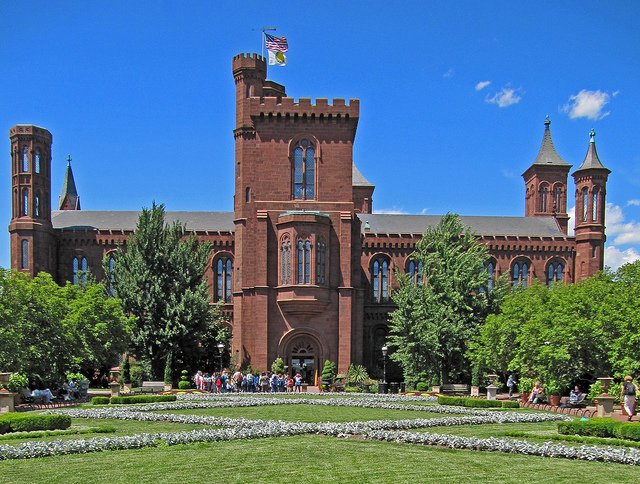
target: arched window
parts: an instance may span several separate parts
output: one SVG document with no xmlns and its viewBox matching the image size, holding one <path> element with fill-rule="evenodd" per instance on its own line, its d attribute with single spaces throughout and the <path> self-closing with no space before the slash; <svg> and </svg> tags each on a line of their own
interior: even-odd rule
<svg viewBox="0 0 640 484">
<path fill-rule="evenodd" d="M 411 259 L 408 266 L 408 272 L 410 276 L 411 280 L 414 284 L 418 285 L 422 284 L 423 280 L 423 261 L 418 261 Z"/>
<path fill-rule="evenodd" d="M 82 256 L 78 256 L 73 258 L 72 266 L 73 272 L 73 284 L 80 284 L 84 285 L 86 283 L 88 270 L 88 263 L 86 258 Z"/>
<path fill-rule="evenodd" d="M 287 237 L 282 240 L 280 249 L 281 255 L 281 285 L 287 285 L 291 283 L 291 244 L 290 239 Z"/>
<path fill-rule="evenodd" d="M 512 282 L 514 286 L 518 286 L 527 287 L 528 283 L 529 275 L 529 265 L 528 261 L 521 260 L 516 262 L 515 262 L 512 268 Z"/>
<path fill-rule="evenodd" d="M 496 267 L 495 263 L 492 259 L 487 265 L 486 268 L 489 276 L 487 285 L 489 291 L 493 290 L 495 282 L 496 274 Z"/>
<path fill-rule="evenodd" d="M 39 194 L 36 194 L 34 200 L 34 216 L 36 217 L 40 217 L 40 198 Z"/>
<path fill-rule="evenodd" d="M 588 190 L 585 186 L 582 191 L 582 207 L 583 211 L 582 216 L 582 221 L 587 221 L 588 213 Z"/>
<path fill-rule="evenodd" d="M 316 284 L 320 285 L 324 285 L 326 282 L 326 245 L 323 239 L 319 238 L 317 242 L 316 263 Z"/>
<path fill-rule="evenodd" d="M 372 294 L 373 302 L 383 303 L 389 301 L 389 292 L 388 288 L 389 280 L 389 261 L 383 257 L 375 258 L 372 265 Z"/>
<path fill-rule="evenodd" d="M 28 172 L 29 170 L 28 155 L 28 151 L 29 153 L 28 147 L 24 146 L 22 153 L 22 162 L 21 164 L 22 172 Z"/>
<path fill-rule="evenodd" d="M 550 286 L 555 282 L 562 282 L 564 274 L 564 266 L 562 262 L 555 261 L 557 262 L 552 262 L 548 265 L 547 272 L 547 285 Z"/>
<path fill-rule="evenodd" d="M 228 304 L 232 299 L 232 280 L 233 264 L 231 258 L 227 256 L 222 256 L 217 259 L 214 265 L 216 273 L 215 284 L 215 301 L 222 301 Z"/>
<path fill-rule="evenodd" d="M 41 154 L 40 156 L 40 151 L 37 149 L 34 156 L 34 169 L 35 173 L 40 173 L 40 168 L 41 170 L 40 164 L 40 160 Z"/>
<path fill-rule="evenodd" d="M 29 265 L 29 244 L 28 240 L 24 239 L 21 242 L 21 261 L 20 265 L 21 269 L 28 269 Z"/>
<path fill-rule="evenodd" d="M 29 206 L 28 199 L 28 192 L 29 192 L 27 188 L 25 188 L 24 190 L 23 188 L 22 215 L 27 217 L 28 213 L 28 204 Z"/>
<path fill-rule="evenodd" d="M 314 188 L 315 184 L 315 149 L 312 143 L 306 139 L 302 139 L 296 145 L 294 149 L 293 162 L 293 199 L 315 199 L 315 194 Z"/>
<path fill-rule="evenodd" d="M 115 290 L 114 286 L 115 278 L 115 257 L 111 253 L 108 260 L 108 271 L 109 289 L 109 293 L 111 296 L 115 296 Z"/>
<path fill-rule="evenodd" d="M 592 221 L 595 221 L 594 222 L 598 220 L 598 205 L 599 189 L 600 188 L 596 187 L 593 189 L 592 200 Z"/>
<path fill-rule="evenodd" d="M 308 240 L 298 240 L 297 247 L 297 284 L 311 284 L 311 242 Z"/>
<path fill-rule="evenodd" d="M 547 205 L 548 189 L 546 186 L 542 187 L 540 191 L 541 199 L 541 212 L 547 212 Z"/>
</svg>

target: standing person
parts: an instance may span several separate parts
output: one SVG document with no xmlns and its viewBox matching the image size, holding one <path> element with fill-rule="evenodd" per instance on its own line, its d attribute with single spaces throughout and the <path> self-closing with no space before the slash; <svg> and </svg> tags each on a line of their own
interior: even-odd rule
<svg viewBox="0 0 640 484">
<path fill-rule="evenodd" d="M 302 377 L 298 371 L 294 377 L 294 392 L 301 392 L 302 378 Z"/>
<path fill-rule="evenodd" d="M 246 376 L 246 384 L 245 391 L 249 393 L 253 393 L 253 388 L 254 378 L 252 373 L 251 370 L 248 370 Z"/>
<path fill-rule="evenodd" d="M 509 398 L 511 398 L 513 393 L 514 388 L 517 383 L 513 374 L 510 374 L 507 381 L 508 392 Z"/>
<path fill-rule="evenodd" d="M 266 372 L 263 372 L 260 377 L 259 384 L 260 382 L 260 388 L 262 393 L 267 393 L 269 389 L 269 377 Z"/>
<path fill-rule="evenodd" d="M 632 381 L 633 379 L 631 375 L 627 375 L 621 389 L 621 398 L 624 397 L 624 408 L 628 415 L 628 421 L 631 421 L 635 414 L 636 392 L 636 388 Z"/>
<path fill-rule="evenodd" d="M 287 373 L 285 382 L 286 384 L 286 391 L 289 393 L 293 392 L 293 379 L 290 374 Z"/>
</svg>

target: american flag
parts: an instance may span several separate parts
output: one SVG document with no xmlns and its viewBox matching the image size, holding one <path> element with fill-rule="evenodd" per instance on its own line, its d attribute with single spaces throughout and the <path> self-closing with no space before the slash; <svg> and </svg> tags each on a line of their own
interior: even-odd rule
<svg viewBox="0 0 640 484">
<path fill-rule="evenodd" d="M 265 42 L 267 50 L 285 53 L 288 51 L 288 45 L 286 37 L 276 37 L 269 34 L 265 33 Z"/>
</svg>

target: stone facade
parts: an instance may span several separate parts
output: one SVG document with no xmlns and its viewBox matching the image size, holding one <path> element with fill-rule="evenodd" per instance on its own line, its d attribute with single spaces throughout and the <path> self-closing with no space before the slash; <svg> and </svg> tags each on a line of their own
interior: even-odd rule
<svg viewBox="0 0 640 484">
<path fill-rule="evenodd" d="M 231 67 L 236 88 L 235 157 L 235 192 L 233 213 L 197 212 L 168 212 L 168 220 L 180 220 L 197 238 L 211 242 L 213 248 L 206 276 L 211 288 L 212 302 L 223 298 L 233 333 L 232 352 L 255 368 L 267 369 L 276 357 L 283 357 L 289 367 L 302 370 L 311 383 L 326 358 L 337 362 L 339 372 L 345 372 L 351 362 L 363 363 L 376 374 L 387 330 L 387 316 L 394 308 L 388 294 L 395 285 L 394 268 L 412 271 L 411 255 L 425 228 L 437 224 L 440 217 L 373 214 L 373 187 L 353 164 L 353 145 L 359 117 L 359 100 L 298 99 L 286 96 L 285 87 L 267 79 L 265 59 L 255 54 L 234 56 Z M 577 211 L 580 215 L 575 237 L 567 235 L 568 164 L 555 153 L 547 119 L 540 153 L 525 173 L 525 217 L 462 217 L 464 221 L 487 246 L 492 257 L 489 269 L 495 277 L 508 272 L 514 283 L 527 284 L 534 279 L 573 282 L 593 274 L 603 267 L 604 209 L 608 170 L 598 161 L 593 135 L 585 162 L 574 174 Z M 12 174 L 11 267 L 34 275 L 40 271 L 50 272 L 59 283 L 74 279 L 74 271 L 86 269 L 103 278 L 102 259 L 124 243 L 135 227 L 138 212 L 82 211 L 69 162 L 57 211 L 52 211 L 50 168 L 52 135 L 45 129 L 29 125 L 18 125 L 10 129 Z"/>
</svg>

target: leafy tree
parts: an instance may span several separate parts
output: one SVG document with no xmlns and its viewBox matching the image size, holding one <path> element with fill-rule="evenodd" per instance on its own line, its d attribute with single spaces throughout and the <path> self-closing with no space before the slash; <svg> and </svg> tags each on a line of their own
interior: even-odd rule
<svg viewBox="0 0 640 484">
<path fill-rule="evenodd" d="M 204 275 L 211 248 L 210 243 L 199 243 L 194 236 L 185 237 L 185 228 L 179 223 L 165 224 L 165 207 L 154 203 L 150 209 L 144 208 L 141 213 L 134 234 L 129 238 L 126 248 L 119 248 L 115 256 L 116 262 L 111 283 L 112 288 L 121 301 L 125 311 L 136 318 L 130 346 L 136 357 L 146 359 L 150 364 L 153 378 L 159 379 L 163 376 L 167 358 L 171 353 L 172 365 L 183 364 L 191 367 L 201 355 L 201 341 L 213 332 L 217 336 L 219 328 L 213 324 L 213 314 L 209 304 L 208 288 Z M 108 261 L 106 257 L 102 264 L 108 274 Z"/>
<path fill-rule="evenodd" d="M 284 364 L 284 362 L 282 358 L 278 357 L 274 361 L 271 366 L 271 370 L 273 373 L 280 374 L 284 373 L 285 369 Z"/>
<path fill-rule="evenodd" d="M 493 291 L 488 291 L 488 274 L 485 268 L 488 258 L 487 248 L 478 243 L 474 234 L 464 227 L 456 214 L 446 214 L 438 225 L 428 229 L 417 245 L 412 258 L 422 262 L 426 284 L 418 285 L 405 274 L 397 274 L 400 287 L 391 294 L 398 308 L 391 314 L 389 344 L 394 350 L 389 357 L 401 365 L 407 382 L 413 384 L 422 379 L 435 377 L 444 384 L 451 379 L 466 379 L 469 375 L 470 366 L 465 357 L 468 341 L 475 337 L 487 314 L 497 307 L 497 303 L 504 291 L 502 284 L 498 284 Z"/>
</svg>

